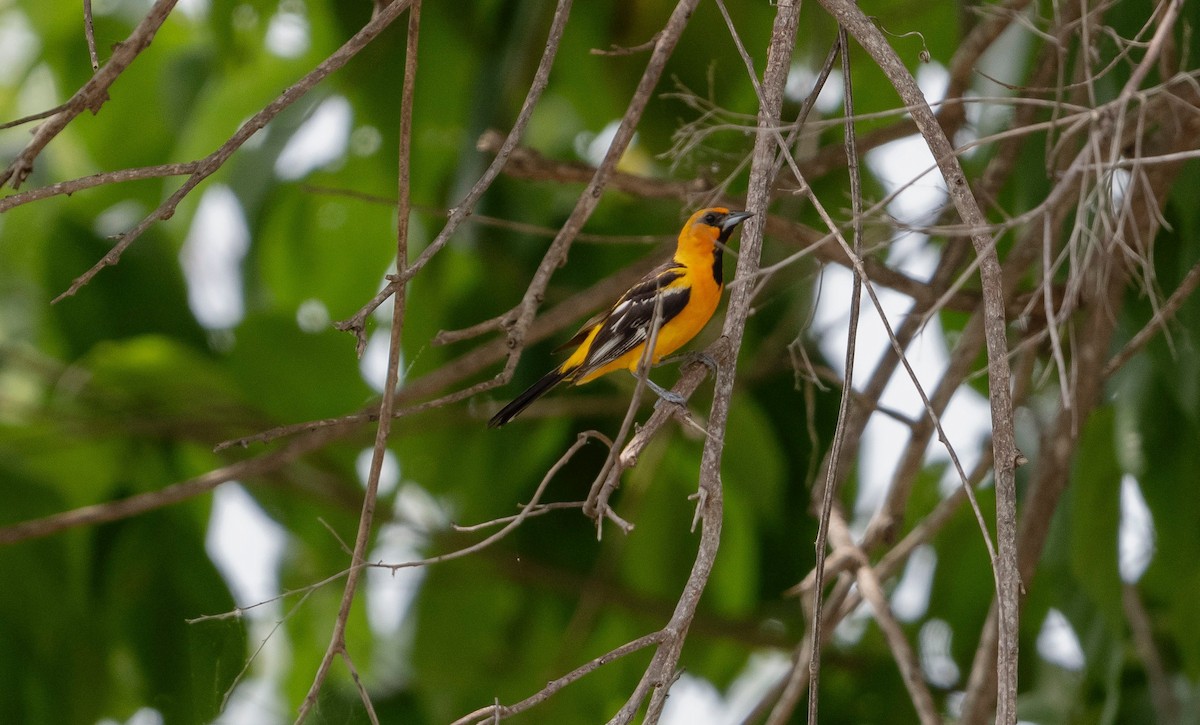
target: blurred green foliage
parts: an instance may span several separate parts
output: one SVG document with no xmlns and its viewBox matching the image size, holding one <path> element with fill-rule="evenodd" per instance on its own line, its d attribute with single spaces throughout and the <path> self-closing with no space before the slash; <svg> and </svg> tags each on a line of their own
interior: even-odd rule
<svg viewBox="0 0 1200 725">
<path fill-rule="evenodd" d="M 216 443 L 282 425 L 352 413 L 375 400 L 348 336 L 331 328 L 371 298 L 394 263 L 397 127 L 405 51 L 402 19 L 346 66 L 289 109 L 76 296 L 49 304 L 126 230 L 175 190 L 180 178 L 112 184 L 16 207 L 0 218 L 0 526 L 154 491 L 268 450 L 262 443 L 213 453 Z M 534 518 L 490 550 L 425 570 L 413 608 L 396 632 L 374 631 L 363 594 L 349 620 L 351 652 L 383 722 L 442 723 L 494 701 L 516 702 L 589 659 L 663 625 L 691 568 L 698 538 L 690 529 L 701 442 L 684 429 L 658 437 L 624 481 L 615 506 L 637 526 L 627 537 L 609 528 L 598 543 L 592 523 L 572 510 Z M 1139 480 L 1157 531 L 1155 555 L 1139 586 L 1187 723 L 1200 721 L 1200 639 L 1194 632 L 1200 585 L 1200 498 L 1193 495 L 1200 463 L 1200 307 L 1189 301 L 1169 328 L 1115 378 L 1100 412 L 1080 424 L 1080 453 L 1023 621 L 1022 708 L 1035 722 L 1149 722 L 1154 717 L 1146 674 L 1123 618 L 1116 546 L 1122 474 Z M 91 723 L 154 707 L 168 723 L 211 722 L 264 635 L 241 620 L 186 621 L 241 606 L 204 547 L 212 499 L 204 495 L 147 514 L 0 547 L 0 722 Z M 815 339 L 802 333 L 810 317 L 817 265 L 805 260 L 771 281 L 748 325 L 743 363 L 724 448 L 725 518 L 720 555 L 682 660 L 687 672 L 726 689 L 756 651 L 790 652 L 806 626 L 796 601 L 781 595 L 812 567 L 811 476 L 833 435 L 839 393 L 797 384 L 786 345 L 796 337 L 820 363 Z M 149 48 L 116 83 L 100 113 L 82 115 L 40 155 L 25 189 L 121 168 L 193 160 L 216 149 L 245 120 L 338 47 L 370 18 L 371 2 L 212 0 L 176 9 Z M 511 387 L 397 422 L 392 444 L 402 484 L 380 500 L 381 531 L 408 530 L 418 555 L 443 553 L 479 540 L 420 519 L 403 493 L 420 487 L 454 522 L 473 523 L 513 514 L 581 429 L 614 431 L 632 386 L 624 379 L 562 392 L 556 413 L 491 432 L 483 426 L 489 407 L 543 371 L 551 344 L 531 346 Z M 418 253 L 489 161 L 474 143 L 489 128 L 509 129 L 532 78 L 554 6 L 547 0 L 424 4 L 412 153 L 413 253 Z M 581 146 L 621 116 L 647 54 L 599 55 L 590 50 L 641 45 L 661 29 L 672 3 L 577 2 L 526 143 L 549 158 L 578 161 Z M 472 343 L 434 347 L 432 336 L 502 314 L 518 301 L 548 244 L 543 236 L 470 222 L 409 286 L 402 370 L 416 380 L 458 358 Z M 719 180 L 732 173 L 753 139 L 742 128 L 717 132 L 681 159 L 663 156 L 698 111 L 671 95 L 684 89 L 752 119 L 756 97 L 715 3 L 700 3 L 639 128 L 625 168 L 652 177 Z M 345 568 L 362 492 L 355 461 L 374 435 L 368 426 L 273 472 L 241 482 L 287 538 L 279 585 L 300 590 Z M 66 98 L 90 76 L 78 7 L 37 0 L 0 1 L 0 29 L 26 41 L 0 76 L 0 121 L 40 111 Z M 179 259 L 203 194 L 220 184 L 234 193 L 250 236 L 238 270 L 244 310 L 230 329 L 204 329 L 192 312 Z M 991 597 L 992 579 L 975 520 L 964 509 L 933 540 L 937 566 L 925 614 L 905 625 L 914 642 L 924 621 L 944 620 L 955 634 L 948 653 L 965 679 Z M 822 696 L 822 723 L 897 722 L 916 718 L 885 641 L 871 624 L 863 635 L 829 650 Z M 288 722 L 312 680 L 336 615 L 341 579 L 308 595 L 285 598 L 274 639 L 287 645 L 282 665 L 252 661 L 243 677 L 273 676 L 280 696 L 264 716 Z M 890 0 L 869 9 L 911 68 L 923 47 L 945 65 L 973 20 L 973 4 Z M 649 660 L 645 650 L 605 666 L 539 706 L 525 722 L 595 723 L 619 709 Z M 276 161 L 323 100 L 348 101 L 352 117 L 345 154 L 296 180 L 280 178 Z M 574 205 L 577 186 L 499 178 L 476 213 L 556 229 Z M 1169 294 L 1199 258 L 1194 164 L 1184 171 L 1156 249 L 1157 284 Z M 608 192 L 586 228 L 595 235 L 667 235 L 685 214 L 681 204 Z M 546 293 L 551 305 L 661 248 L 580 241 Z M 1049 608 L 1063 610 L 1082 641 L 1086 664 L 1074 673 L 1037 660 L 1036 638 Z M 1028 143 L 1001 198 L 1014 216 L 1043 198 L 1048 184 L 1041 138 Z M 318 722 L 363 722 L 365 713 L 346 670 L 337 662 L 316 710 Z M 546 501 L 584 498 L 606 450 L 591 442 L 551 482 Z M 95 4 L 100 59 L 132 30 L 148 3 L 116 0 Z M 864 115 L 896 108 L 897 99 L 882 73 L 855 49 L 856 110 Z M 728 4 L 760 71 L 775 9 L 765 2 Z M 814 3 L 802 26 L 796 61 L 812 67 L 823 58 L 836 28 Z M 921 474 L 903 528 L 910 529 L 935 507 L 944 465 L 935 461 Z M 1120 319 L 1120 342 L 1130 339 L 1155 313 L 1147 296 L 1132 288 Z M 304 43 L 284 54 L 267 47 L 269 28 L 283 21 L 301 23 Z M 1112 19 L 1131 38 L 1153 4 L 1141 0 L 1116 4 Z M 28 125 L 0 131 L 0 161 L 7 165 L 28 139 Z M 846 204 L 843 173 L 812 180 L 832 209 Z M 816 225 L 811 209 L 783 197 L 774 212 Z M 767 241 L 764 261 L 777 262 L 796 250 Z M 940 321 L 955 335 L 967 318 L 947 311 Z M 963 680 L 934 694 L 948 709 Z M 833 125 L 819 141 L 839 145 L 841 130 Z M 864 121 L 862 132 L 893 123 L 888 118 Z M 985 515 L 993 516 L 993 496 L 979 492 Z M 692 407 L 703 411 L 710 394 L 702 388 Z M 1058 396 L 1050 385 L 1033 410 Z"/>
</svg>

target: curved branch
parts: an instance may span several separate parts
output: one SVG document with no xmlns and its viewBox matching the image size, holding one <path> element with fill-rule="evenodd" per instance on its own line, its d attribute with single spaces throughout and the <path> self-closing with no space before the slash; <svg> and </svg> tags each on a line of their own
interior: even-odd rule
<svg viewBox="0 0 1200 725">
<path fill-rule="evenodd" d="M 613 719 L 613 723 L 630 723 L 647 694 L 650 698 L 645 723 L 655 723 L 664 707 L 670 684 L 674 679 L 686 635 L 713 566 L 720 542 L 723 508 L 720 469 L 730 404 L 737 371 L 737 359 L 753 298 L 753 286 L 744 284 L 733 287 L 723 330 L 723 342 L 727 350 L 724 363 L 718 366 L 715 389 L 701 461 L 697 509 L 701 523 L 701 541 L 695 562 L 673 616 L 664 630 L 669 636 L 660 645 L 634 693 Z M 799 4 L 780 3 L 777 8 L 762 84 L 757 136 L 752 156 L 747 208 L 765 214 L 776 172 L 776 129 L 780 122 L 783 94 L 798 26 Z M 757 216 L 748 220 L 744 228 L 735 278 L 754 276 L 758 268 L 762 248 L 763 216 Z"/>
<path fill-rule="evenodd" d="M 32 171 L 34 162 L 42 150 L 76 117 L 87 109 L 96 114 L 108 99 L 108 89 L 150 43 L 178 0 L 158 0 L 126 40 L 115 45 L 113 54 L 107 63 L 96 73 L 48 120 L 37 127 L 33 137 L 22 151 L 0 175 L 0 187 L 11 181 L 12 187 L 17 190 Z"/>
<path fill-rule="evenodd" d="M 873 22 L 851 0 L 820 0 L 822 4 L 862 45 L 885 73 L 911 112 L 945 180 L 949 196 L 966 226 L 972 230 L 971 240 L 978 257 L 983 296 L 984 324 L 988 363 L 997 499 L 997 537 L 999 561 L 1000 643 L 997 659 L 998 680 L 1001 684 L 997 722 L 1010 723 L 1016 720 L 1019 579 L 1016 544 L 1017 536 L 1015 468 L 1018 460 L 1013 419 L 1003 285 L 1000 262 L 991 237 L 984 231 L 986 219 L 973 195 L 953 148 L 912 76 Z"/>
<path fill-rule="evenodd" d="M 285 90 L 273 101 L 241 125 L 232 137 L 211 154 L 198 162 L 188 179 L 158 207 L 132 229 L 122 234 L 116 245 L 88 270 L 74 280 L 68 289 L 53 299 L 54 304 L 75 294 L 103 269 L 118 263 L 125 250 L 156 222 L 170 218 L 181 201 L 205 179 L 218 169 L 247 141 L 286 108 L 305 95 L 328 75 L 341 68 L 386 29 L 409 5 L 412 0 L 396 0 L 374 16 L 364 27 L 296 83 Z M 89 86 L 105 72 L 103 70 L 89 82 Z M 167 2 L 163 0 L 160 4 L 174 5 L 174 0 Z M 0 176 L 0 184 L 6 177 Z"/>
</svg>

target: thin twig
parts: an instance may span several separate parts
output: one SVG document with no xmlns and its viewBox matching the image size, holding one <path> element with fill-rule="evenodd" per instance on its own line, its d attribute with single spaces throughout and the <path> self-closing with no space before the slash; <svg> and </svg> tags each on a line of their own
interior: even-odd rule
<svg viewBox="0 0 1200 725">
<path fill-rule="evenodd" d="M 92 0 L 83 0 L 83 6 L 85 37 L 92 69 L 94 72 L 98 71 L 100 66 L 97 52 L 94 27 L 92 5 Z"/>
<path fill-rule="evenodd" d="M 116 171 L 99 173 L 53 184 L 10 195 L 0 199 L 0 213 L 6 212 L 16 207 L 58 195 L 70 195 L 82 190 L 104 185 L 138 180 L 191 174 L 196 172 L 202 162 L 195 161 L 190 162 L 123 169 Z"/>
<path fill-rule="evenodd" d="M 851 0 L 820 0 L 822 5 L 858 40 L 888 77 L 912 113 L 946 182 L 949 195 L 964 223 L 972 230 L 971 239 L 980 261 L 993 435 L 994 458 L 996 470 L 998 566 L 1000 613 L 1000 646 L 997 657 L 998 680 L 1001 684 L 997 722 L 1006 725 L 1016 722 L 1019 598 L 1020 580 L 1017 566 L 1015 469 L 1019 456 L 1015 443 L 1003 287 L 1000 263 L 990 237 L 982 231 L 985 219 L 950 143 L 912 76 L 901 62 L 876 25 Z"/>
<path fill-rule="evenodd" d="M 641 637 L 614 649 L 590 661 L 561 677 L 551 681 L 539 692 L 511 706 L 502 706 L 497 703 L 475 711 L 455 720 L 451 725 L 463 725 L 474 722 L 480 723 L 493 722 L 528 710 L 540 704 L 560 690 L 605 665 L 629 654 L 662 641 L 665 633 L 658 631 Z"/>
<path fill-rule="evenodd" d="M 579 434 L 574 442 L 546 472 L 529 502 L 523 506 L 519 514 L 509 519 L 502 529 L 473 545 L 447 553 L 423 559 L 390 564 L 382 563 L 377 566 L 394 571 L 398 569 L 420 567 L 461 558 L 485 549 L 505 537 L 519 526 L 527 519 L 539 513 L 541 497 L 552 479 L 591 438 L 603 439 L 600 435 L 590 431 Z"/>
<path fill-rule="evenodd" d="M 366 711 L 369 719 L 372 725 L 380 725 L 379 719 L 369 695 L 353 661 L 348 652 L 343 647 L 339 653 L 351 676 L 353 682 Z M 415 0 L 418 5 L 420 0 Z"/>
<path fill-rule="evenodd" d="M 157 0 L 144 17 L 125 40 L 115 45 L 112 55 L 100 70 L 92 75 L 86 83 L 48 120 L 37 127 L 32 138 L 21 152 L 0 175 L 0 187 L 9 182 L 15 190 L 27 179 L 33 168 L 34 161 L 44 148 L 75 118 L 87 109 L 96 114 L 108 99 L 108 88 L 150 44 L 159 29 L 171 12 L 178 0 Z"/>
<path fill-rule="evenodd" d="M 940 725 L 941 721 L 931 695 L 924 681 L 919 662 L 889 604 L 877 573 L 870 565 L 865 553 L 853 543 L 846 522 L 840 514 L 835 512 L 830 523 L 830 535 L 835 547 L 848 551 L 858 564 L 856 574 L 858 590 L 871 607 L 876 621 L 883 633 L 899 669 L 912 703 L 923 725 Z"/>
<path fill-rule="evenodd" d="M 21 117 L 8 122 L 0 123 L 0 130 L 11 128 L 38 120 L 56 115 L 66 108 L 68 104 L 60 104 L 58 106 Z"/>
<path fill-rule="evenodd" d="M 492 527 L 506 524 L 511 522 L 524 514 L 524 518 L 530 518 L 546 514 L 556 510 L 571 509 L 582 509 L 586 502 L 582 501 L 563 501 L 536 505 L 531 507 L 527 504 L 520 504 L 521 513 L 497 518 L 476 524 L 466 525 L 454 524 L 450 526 L 455 532 L 468 533 Z M 593 436 L 606 441 L 602 435 L 595 431 L 589 431 Z M 528 509 L 528 513 L 524 512 Z"/>
<path fill-rule="evenodd" d="M 294 441 L 285 448 L 212 470 L 199 476 L 152 491 L 109 502 L 87 506 L 36 519 L 0 527 L 0 546 L 51 535 L 72 528 L 95 525 L 128 518 L 184 501 L 206 493 L 226 482 L 254 478 L 276 470 L 308 453 L 323 447 L 344 434 L 345 428 L 329 428 Z"/>
<path fill-rule="evenodd" d="M 650 697 L 644 723 L 656 723 L 665 704 L 670 683 L 677 677 L 677 667 L 687 632 L 712 569 L 720 542 L 723 508 L 720 468 L 730 404 L 737 373 L 736 363 L 752 301 L 751 285 L 740 285 L 733 288 L 723 330 L 726 354 L 719 358 L 713 401 L 708 419 L 708 432 L 701 457 L 698 506 L 702 522 L 699 549 L 686 585 L 670 621 L 664 629 L 668 636 L 659 647 L 635 690 L 611 722 L 626 723 L 632 721 L 644 699 Z M 757 213 L 765 212 L 775 176 L 775 136 L 772 130 L 779 125 L 783 94 L 798 26 L 799 6 L 791 3 L 781 3 L 777 7 L 763 79 L 756 136 L 749 178 L 747 207 Z M 762 247 L 763 224 L 759 215 L 748 219 L 743 229 L 741 247 L 735 278 L 754 274 L 758 268 Z"/>
<path fill-rule="evenodd" d="M 827 547 L 826 542 L 840 473 L 838 469 L 851 397 L 847 392 L 853 389 L 853 377 L 863 278 L 856 266 L 853 276 L 845 359 L 843 392 L 839 405 L 838 419 L 829 456 L 833 464 L 827 468 L 827 476 L 822 491 L 822 498 L 815 549 L 814 580 L 811 622 L 808 701 L 807 717 L 809 725 L 817 725 L 818 717 L 824 590 L 824 571 Z M 839 28 L 838 39 L 842 67 L 844 115 L 846 120 L 843 134 L 849 170 L 854 224 L 853 249 L 855 257 L 861 257 L 862 219 L 862 193 L 853 120 L 853 98 L 848 39 L 844 28 Z"/>
<path fill-rule="evenodd" d="M 1136 354 L 1161 330 L 1165 327 L 1200 284 L 1200 262 L 1191 268 L 1178 287 L 1156 312 L 1150 321 L 1115 355 L 1107 363 L 1104 372 L 1104 377 L 1110 377 Z"/>
<path fill-rule="evenodd" d="M 395 0 L 333 53 L 297 82 L 285 90 L 274 100 L 241 125 L 235 133 L 216 150 L 196 163 L 196 168 L 175 192 L 133 228 L 123 234 L 113 248 L 88 270 L 74 280 L 68 289 L 53 299 L 54 304 L 75 294 L 104 268 L 117 264 L 125 250 L 156 222 L 170 218 L 181 201 L 205 179 L 216 171 L 250 138 L 287 107 L 306 94 L 326 77 L 343 66 L 369 44 L 407 8 L 410 0 Z M 122 49 L 118 48 L 113 57 L 85 88 L 103 76 L 114 63 Z M 65 113 L 40 126 L 35 139 L 48 127 Z M 164 4 L 173 6 L 175 0 L 161 0 L 156 6 Z M 33 146 L 33 142 L 13 166 L 22 160 Z M 24 177 L 17 173 L 17 183 Z M 27 163 L 31 169 L 32 155 Z M 6 177 L 0 176 L 0 184 Z"/>
<path fill-rule="evenodd" d="M 406 295 L 397 293 L 394 297 L 387 369 L 376 434 L 351 563 L 330 642 L 317 669 L 314 679 L 298 711 L 296 724 L 303 723 L 313 708 L 335 657 L 340 654 L 350 668 L 373 723 L 379 723 L 367 693 L 362 689 L 346 648 L 345 633 L 371 536 L 381 472 L 386 455 L 399 372 L 402 339 L 406 312 Z M 421 7 L 421 0 L 411 0 L 410 6 L 401 101 L 398 159 L 397 241 L 396 264 L 398 269 L 403 269 L 408 257 L 409 237 L 409 202 L 413 99 L 417 68 Z"/>
<path fill-rule="evenodd" d="M 340 330 L 352 332 L 356 336 L 357 353 L 361 357 L 366 345 L 365 320 L 383 301 L 410 280 L 446 245 L 457 229 L 473 211 L 474 207 L 508 162 L 511 154 L 516 149 L 528 123 L 549 81 L 549 77 L 572 6 L 572 0 L 559 0 L 547 38 L 546 46 L 524 101 L 511 130 L 500 145 L 492 162 L 464 197 L 452 210 L 443 228 L 410 265 L 398 267 L 396 277 L 352 317 L 334 325 Z"/>
</svg>

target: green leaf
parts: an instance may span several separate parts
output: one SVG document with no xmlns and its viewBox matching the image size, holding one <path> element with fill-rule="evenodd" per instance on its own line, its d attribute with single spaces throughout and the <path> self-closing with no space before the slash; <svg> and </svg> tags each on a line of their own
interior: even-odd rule
<svg viewBox="0 0 1200 725">
<path fill-rule="evenodd" d="M 373 396 L 363 380 L 354 354 L 352 338 L 331 328 L 315 333 L 304 333 L 295 322 L 293 316 L 278 314 L 262 314 L 249 316 L 235 331 L 236 341 L 224 361 L 233 379 L 244 395 L 263 411 L 280 421 L 294 422 L 353 413 Z"/>
<path fill-rule="evenodd" d="M 1073 575 L 1101 613 L 1113 625 L 1124 620 L 1121 602 L 1121 582 L 1118 570 L 1118 536 L 1120 513 L 1120 490 L 1122 473 L 1115 451 L 1114 410 L 1106 406 L 1097 409 L 1089 418 L 1081 436 L 1072 474 L 1072 484 L 1068 492 L 1066 513 L 1070 522 L 1070 567 Z"/>
</svg>

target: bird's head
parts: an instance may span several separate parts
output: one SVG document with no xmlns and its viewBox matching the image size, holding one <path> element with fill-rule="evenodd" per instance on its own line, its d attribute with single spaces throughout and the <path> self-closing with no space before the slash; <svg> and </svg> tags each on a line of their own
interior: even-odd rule
<svg viewBox="0 0 1200 725">
<path fill-rule="evenodd" d="M 734 211 L 721 207 L 713 207 L 699 210 L 693 214 L 688 223 L 689 227 L 701 226 L 703 228 L 710 228 L 716 232 L 716 240 L 723 243 L 727 241 L 738 225 L 746 219 L 752 217 L 754 213 L 742 211 Z"/>
</svg>

